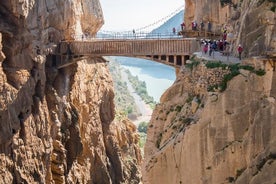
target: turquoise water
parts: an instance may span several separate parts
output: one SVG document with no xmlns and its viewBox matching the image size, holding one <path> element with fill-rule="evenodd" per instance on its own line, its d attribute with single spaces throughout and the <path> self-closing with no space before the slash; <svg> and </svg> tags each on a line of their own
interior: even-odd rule
<svg viewBox="0 0 276 184">
<path fill-rule="evenodd" d="M 144 81 L 146 82 L 147 90 L 149 95 L 153 97 L 156 102 L 159 102 L 160 100 L 161 95 L 172 85 L 175 80 L 176 76 L 175 75 L 175 69 L 172 67 L 159 63 L 147 60 L 134 58 L 120 57 L 112 57 L 112 60 L 114 60 L 120 63 L 122 67 L 126 68 L 130 71 L 132 75 L 137 76 L 138 76 L 139 80 Z"/>
</svg>

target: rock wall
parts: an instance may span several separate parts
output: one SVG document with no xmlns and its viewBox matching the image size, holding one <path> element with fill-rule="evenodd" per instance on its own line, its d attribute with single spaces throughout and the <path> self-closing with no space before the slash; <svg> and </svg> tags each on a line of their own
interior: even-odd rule
<svg viewBox="0 0 276 184">
<path fill-rule="evenodd" d="M 185 16 L 184 19 L 188 27 L 191 31 L 191 22 L 196 20 L 199 25 L 202 20 L 205 24 L 205 29 L 207 29 L 207 22 L 210 21 L 212 25 L 212 31 L 219 33 L 221 33 L 222 26 L 227 25 L 228 31 L 233 36 L 227 38 L 229 42 L 233 43 L 233 47 L 231 47 L 233 53 L 236 54 L 236 49 L 239 43 L 244 47 L 244 55 L 249 57 L 253 56 L 266 55 L 267 51 L 276 51 L 276 30 L 275 26 L 276 18 L 275 12 L 270 9 L 276 4 L 265 0 L 260 1 L 256 0 L 245 0 L 241 1 L 237 0 L 232 0 L 233 4 L 221 6 L 220 0 L 212 0 L 208 1 L 204 0 L 186 0 Z"/>
<path fill-rule="evenodd" d="M 148 129 L 148 134 L 145 149 L 145 159 L 143 165 L 143 180 L 145 184 L 176 183 L 190 183 L 194 184 L 215 183 L 232 183 L 241 184 L 276 183 L 276 177 L 274 173 L 276 169 L 275 124 L 276 115 L 275 94 L 275 73 L 268 61 L 256 57 L 245 60 L 243 64 L 252 65 L 258 69 L 263 69 L 267 72 L 263 77 L 245 70 L 240 70 L 240 74 L 227 83 L 227 89 L 223 92 L 218 92 L 219 88 L 213 92 L 208 92 L 208 87 L 213 86 L 223 80 L 223 76 L 229 72 L 221 68 L 207 69 L 202 61 L 199 65 L 189 64 L 181 69 L 173 86 L 164 93 L 159 104 L 154 111 Z M 248 57 L 255 56 L 265 56 L 268 51 L 276 51 L 275 38 L 275 12 L 271 11 L 271 7 L 276 6 L 272 2 L 255 0 L 233 1 L 233 4 L 222 7 L 219 0 L 206 1 L 202 0 L 186 0 L 185 14 L 184 18 L 187 29 L 191 29 L 191 22 L 195 20 L 198 24 L 203 20 L 206 29 L 208 20 L 212 25 L 212 30 L 219 33 L 222 26 L 227 25 L 228 31 L 234 36 L 229 41 L 233 44 L 231 52 L 235 55 L 237 45 L 242 44 L 244 48 L 244 55 Z M 188 66 L 194 68 L 189 70 Z"/>
<path fill-rule="evenodd" d="M 210 22 L 212 26 L 211 30 L 216 32 L 220 32 L 221 26 L 227 22 L 227 18 L 228 18 L 230 14 L 231 8 L 227 6 L 222 8 L 219 0 L 208 0 L 210 1 L 202 0 L 185 0 L 185 11 L 184 18 L 187 29 L 191 30 L 192 28 L 191 23 L 195 20 L 198 24 L 199 27 L 202 20 L 203 21 L 205 29 L 207 30 L 207 25 L 208 21 Z"/>
<path fill-rule="evenodd" d="M 140 178 L 139 164 L 141 160 L 140 152 L 138 148 L 138 138 L 135 127 L 129 121 L 114 121 L 113 89 L 112 82 L 106 63 L 102 58 L 92 58 L 80 61 L 76 64 L 58 70 L 52 66 L 52 58 L 50 54 L 60 40 L 78 39 L 82 34 L 94 36 L 103 23 L 102 11 L 98 0 L 89 1 L 85 0 L 72 1 L 46 0 L 39 1 L 35 0 L 16 1 L 9 0 L 0 2 L 0 61 L 0 145 L 0 183 L 122 183 L 128 181 L 139 184 Z"/>
<path fill-rule="evenodd" d="M 244 56 L 253 56 L 266 55 L 267 51 L 274 51 L 275 53 L 276 47 L 276 16 L 275 12 L 271 11 L 271 8 L 276 4 L 266 0 L 264 1 L 255 1 L 245 0 L 237 10 L 233 12 L 233 15 L 229 23 L 233 26 L 235 38 L 235 45 L 242 44 L 245 49 Z M 235 17 L 234 14 L 240 14 L 240 16 Z"/>
<path fill-rule="evenodd" d="M 207 92 L 208 86 L 213 85 L 221 81 L 225 71 L 221 68 L 207 69 L 205 64 L 201 63 L 191 71 L 189 68 L 182 68 L 178 75 L 176 82 L 162 95 L 161 102 L 154 111 L 151 121 L 148 128 L 148 135 L 145 150 L 145 157 L 143 175 L 143 180 L 145 184 L 176 183 L 189 183 L 193 184 L 216 183 L 256 184 L 261 183 L 275 183 L 276 179 L 275 173 L 276 165 L 276 142 L 275 121 L 276 117 L 275 90 L 275 73 L 269 63 L 263 64 L 263 61 L 254 61 L 256 68 L 261 68 L 266 70 L 265 76 L 259 76 L 251 72 L 244 70 L 240 70 L 240 74 L 235 77 L 227 84 L 227 89 L 223 92 Z"/>
</svg>

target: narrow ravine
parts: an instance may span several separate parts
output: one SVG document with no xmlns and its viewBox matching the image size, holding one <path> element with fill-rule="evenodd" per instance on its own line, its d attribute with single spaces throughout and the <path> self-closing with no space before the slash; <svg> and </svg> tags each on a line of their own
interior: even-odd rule
<svg viewBox="0 0 276 184">
<path fill-rule="evenodd" d="M 128 79 L 127 72 L 126 74 L 125 70 L 121 70 L 121 74 L 123 82 L 126 82 L 129 93 L 130 92 L 134 99 L 136 105 L 139 111 L 140 116 L 137 117 L 137 119 L 132 121 L 136 126 L 140 125 L 138 124 L 144 121 L 145 122 L 151 121 L 150 120 L 152 114 L 152 110 L 149 105 L 144 102 L 140 96 L 136 93 L 134 87 L 133 89 L 132 85 Z"/>
</svg>

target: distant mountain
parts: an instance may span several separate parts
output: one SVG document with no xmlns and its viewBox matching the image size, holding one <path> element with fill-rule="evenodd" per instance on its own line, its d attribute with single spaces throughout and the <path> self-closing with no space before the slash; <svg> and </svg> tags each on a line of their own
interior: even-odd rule
<svg viewBox="0 0 276 184">
<path fill-rule="evenodd" d="M 179 25 L 183 22 L 184 16 L 184 10 L 181 10 L 175 15 L 166 21 L 165 23 L 158 27 L 152 30 L 149 35 L 154 34 L 160 33 L 163 34 L 171 34 L 174 27 L 175 29 L 176 27 L 176 32 L 180 31 L 181 30 L 181 26 Z M 97 33 L 96 37 L 101 38 L 112 38 L 114 33 L 105 33 L 100 31 L 100 32 Z M 122 37 L 120 38 L 128 37 L 130 33 L 128 32 L 126 33 L 117 33 L 116 37 Z M 132 31 L 131 34 L 132 36 Z"/>
<path fill-rule="evenodd" d="M 172 29 L 175 27 L 177 32 L 181 30 L 181 26 L 179 25 L 183 22 L 184 16 L 184 10 L 182 10 L 174 16 L 168 20 L 163 24 L 159 27 L 153 30 L 151 33 L 161 33 L 168 34 L 172 33 Z"/>
</svg>

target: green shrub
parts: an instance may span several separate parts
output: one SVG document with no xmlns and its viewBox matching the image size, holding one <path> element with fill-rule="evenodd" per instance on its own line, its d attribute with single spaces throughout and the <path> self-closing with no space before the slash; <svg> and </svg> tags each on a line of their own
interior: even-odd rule
<svg viewBox="0 0 276 184">
<path fill-rule="evenodd" d="M 207 87 L 207 91 L 210 92 L 211 90 L 211 92 L 215 91 L 216 88 L 217 90 L 219 85 L 217 84 L 214 85 L 211 85 Z"/>
<path fill-rule="evenodd" d="M 156 103 L 154 100 L 154 98 L 148 95 L 147 90 L 146 84 L 145 81 L 140 81 L 137 76 L 132 76 L 130 72 L 128 71 L 130 70 L 126 70 L 129 72 L 127 72 L 128 74 L 128 78 L 136 92 L 143 100 L 144 102 L 145 100 L 145 103 L 149 104 L 152 109 L 155 107 Z"/>
<path fill-rule="evenodd" d="M 142 150 L 143 149 L 146 141 L 147 136 L 148 135 L 142 132 L 140 132 L 139 135 L 139 146 Z"/>
<path fill-rule="evenodd" d="M 234 67 L 232 71 L 231 69 L 231 73 L 224 75 L 223 79 L 220 85 L 219 86 L 221 92 L 225 90 L 226 90 L 228 81 L 229 81 L 233 78 L 239 74 L 240 74 L 239 70 L 238 69 Z"/>
<path fill-rule="evenodd" d="M 222 69 L 226 69 L 226 68 L 228 65 L 221 62 L 208 62 L 208 64 L 207 62 L 205 66 L 208 68 L 217 68 L 221 67 Z"/>
<path fill-rule="evenodd" d="M 148 122 L 141 122 L 138 126 L 138 131 L 140 132 L 147 133 Z"/>
<path fill-rule="evenodd" d="M 229 81 L 235 77 L 236 76 L 240 74 L 239 70 L 242 69 L 247 70 L 256 74 L 257 75 L 261 76 L 265 74 L 266 73 L 265 71 L 260 69 L 261 70 L 255 70 L 254 67 L 247 65 L 242 65 L 242 66 L 238 64 L 230 65 L 225 64 L 220 62 L 208 62 L 207 64 L 206 62 L 206 67 L 209 68 L 216 68 L 220 67 L 223 69 L 229 68 L 230 71 L 231 72 L 225 75 L 224 76 L 222 82 L 218 84 L 212 85 L 207 87 L 207 91 L 215 91 L 215 89 L 219 89 L 220 92 L 224 92 L 222 91 L 226 90 L 228 81 Z"/>
<path fill-rule="evenodd" d="M 273 6 L 269 9 L 273 12 L 276 12 L 276 6 Z"/>
<path fill-rule="evenodd" d="M 254 72 L 256 75 L 261 76 L 265 75 L 266 71 L 265 73 L 265 70 L 260 69 L 258 70 L 254 70 Z"/>
<path fill-rule="evenodd" d="M 199 61 L 195 61 L 191 60 L 192 62 L 191 63 L 187 63 L 185 66 L 191 70 L 194 70 L 192 69 L 199 65 L 200 62 Z"/>
<path fill-rule="evenodd" d="M 127 108 L 127 114 L 131 114 L 133 111 L 133 107 L 129 106 Z"/>
<path fill-rule="evenodd" d="M 240 68 L 246 70 L 250 71 L 254 71 L 254 67 L 247 65 L 241 65 Z"/>
</svg>

